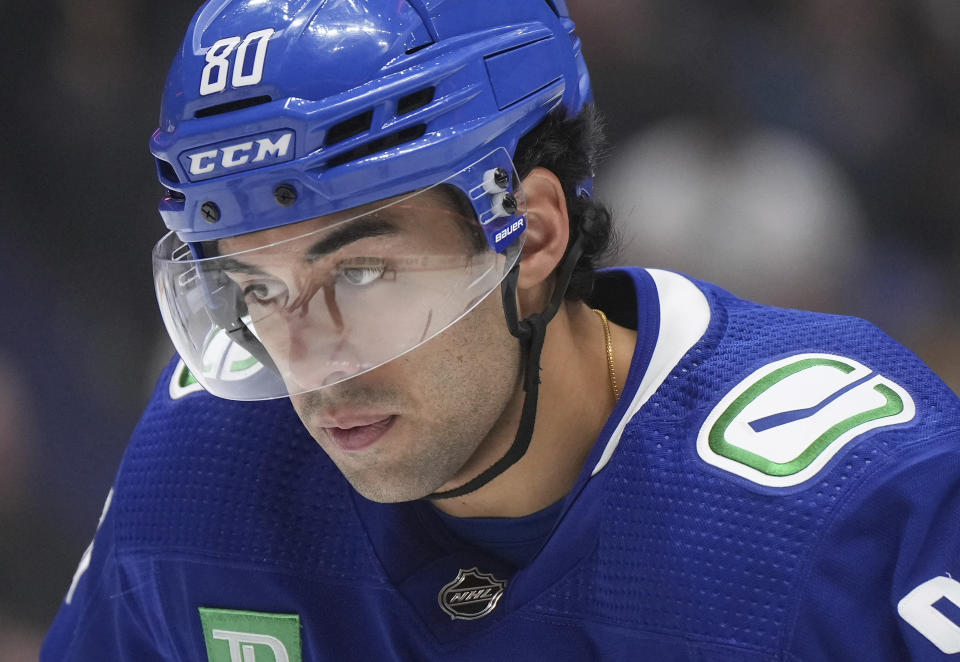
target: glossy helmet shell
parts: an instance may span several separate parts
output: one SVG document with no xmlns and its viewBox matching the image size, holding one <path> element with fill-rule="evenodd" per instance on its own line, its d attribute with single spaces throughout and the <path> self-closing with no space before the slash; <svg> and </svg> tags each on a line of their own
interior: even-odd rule
<svg viewBox="0 0 960 662">
<path fill-rule="evenodd" d="M 169 72 L 159 125 L 150 142 L 162 183 L 169 191 L 159 206 L 164 223 L 184 241 L 192 244 L 293 223 L 430 186 L 463 169 L 500 147 L 512 157 L 519 139 L 559 105 L 572 117 L 591 99 L 589 76 L 563 0 L 291 0 L 279 3 L 258 0 L 213 0 L 198 10 Z"/>
</svg>

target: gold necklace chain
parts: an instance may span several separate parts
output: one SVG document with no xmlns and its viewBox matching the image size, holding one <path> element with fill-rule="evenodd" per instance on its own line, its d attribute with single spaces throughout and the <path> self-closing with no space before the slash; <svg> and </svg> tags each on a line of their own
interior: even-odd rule
<svg viewBox="0 0 960 662">
<path fill-rule="evenodd" d="M 610 382 L 615 401 L 619 401 L 620 391 L 617 382 L 614 363 L 614 357 L 612 340 L 607 317 L 604 312 L 598 309 L 592 309 L 599 316 L 603 329 L 607 362 L 608 372 Z"/>
</svg>

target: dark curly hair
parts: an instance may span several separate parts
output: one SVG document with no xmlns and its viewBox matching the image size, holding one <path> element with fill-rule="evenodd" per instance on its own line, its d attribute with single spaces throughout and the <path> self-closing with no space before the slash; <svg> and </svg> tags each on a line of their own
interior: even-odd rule
<svg viewBox="0 0 960 662">
<path fill-rule="evenodd" d="M 567 118 L 562 108 L 554 111 L 519 141 L 514 157 L 514 164 L 521 179 L 538 166 L 548 169 L 556 175 L 563 189 L 569 214 L 571 245 L 576 237 L 581 237 L 583 252 L 573 272 L 565 297 L 569 301 L 583 300 L 591 294 L 596 270 L 613 259 L 619 249 L 619 239 L 613 226 L 611 213 L 601 202 L 578 191 L 578 184 L 593 177 L 596 167 L 605 147 L 602 120 L 594 105 L 588 105 L 577 117 Z"/>
</svg>

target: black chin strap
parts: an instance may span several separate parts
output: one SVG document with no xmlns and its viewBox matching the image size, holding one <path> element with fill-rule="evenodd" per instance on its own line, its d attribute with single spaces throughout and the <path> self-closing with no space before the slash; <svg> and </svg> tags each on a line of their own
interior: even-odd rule
<svg viewBox="0 0 960 662">
<path fill-rule="evenodd" d="M 505 471 L 522 458 L 528 449 L 533 433 L 536 416 L 540 379 L 540 358 L 544 343 L 547 325 L 557 312 L 562 302 L 574 269 L 582 253 L 581 242 L 579 236 L 570 247 L 557 272 L 557 278 L 552 296 L 545 310 L 520 320 L 517 305 L 516 291 L 520 260 L 514 265 L 501 285 L 503 306 L 508 328 L 513 336 L 519 340 L 524 367 L 523 387 L 525 394 L 521 417 L 515 440 L 504 455 L 492 465 L 462 486 L 429 495 L 428 499 L 445 499 L 457 497 L 473 492 L 485 485 Z"/>
</svg>

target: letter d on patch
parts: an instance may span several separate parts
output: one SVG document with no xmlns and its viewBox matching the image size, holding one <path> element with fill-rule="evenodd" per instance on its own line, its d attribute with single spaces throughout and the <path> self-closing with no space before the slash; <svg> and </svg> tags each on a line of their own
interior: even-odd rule
<svg viewBox="0 0 960 662">
<path fill-rule="evenodd" d="M 209 662 L 302 662 L 301 637 L 299 614 L 277 614 L 201 607 L 199 611 Z"/>
</svg>

